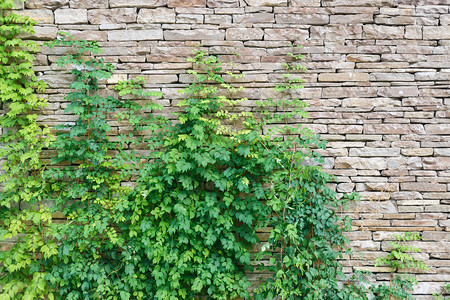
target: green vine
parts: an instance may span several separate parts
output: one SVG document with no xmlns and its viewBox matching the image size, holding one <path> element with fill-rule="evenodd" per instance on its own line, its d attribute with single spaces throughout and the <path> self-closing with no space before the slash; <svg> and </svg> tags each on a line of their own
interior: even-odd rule
<svg viewBox="0 0 450 300">
<path fill-rule="evenodd" d="M 58 60 L 59 66 L 71 66 L 74 80 L 66 100 L 71 101 L 65 112 L 79 116 L 74 124 L 57 127 L 56 138 L 50 135 L 48 127 L 37 126 L 35 110 L 46 103 L 32 94 L 34 90 L 43 90 L 44 84 L 37 81 L 32 70 L 32 52 L 37 51 L 37 44 L 17 38 L 21 32 L 32 32 L 33 21 L 8 12 L 13 2 L 2 0 L 0 67 L 1 100 L 7 112 L 0 120 L 3 131 L 1 156 L 6 157 L 1 180 L 6 183 L 0 197 L 0 236 L 3 244 L 12 246 L 0 253 L 1 299 L 199 299 L 369 299 L 369 294 L 379 300 L 410 290 L 409 282 L 395 276 L 392 281 L 398 292 L 389 287 L 367 285 L 365 274 L 354 273 L 342 288 L 337 281 L 345 279 L 339 259 L 348 248 L 344 232 L 350 229 L 351 221 L 335 213 L 358 195 L 345 195 L 339 199 L 327 185 L 333 178 L 320 169 L 324 159 L 313 150 L 326 144 L 308 129 L 292 122 L 292 118 L 306 118 L 305 103 L 292 95 L 293 91 L 302 87 L 303 81 L 296 76 L 305 69 L 297 62 L 303 57 L 293 50 L 284 66 L 283 82 L 275 87 L 276 98 L 259 102 L 255 110 L 241 110 L 239 104 L 248 99 L 236 96 L 244 90 L 235 81 L 242 77 L 233 63 L 225 64 L 219 58 L 198 50 L 189 61 L 194 67 L 188 72 L 197 80 L 180 92 L 184 95 L 175 121 L 154 112 L 163 108 L 151 101 L 162 94 L 144 89 L 145 81 L 140 77 L 121 82 L 114 88 L 119 97 L 101 96 L 104 82 L 111 77 L 114 67 L 98 57 L 101 53 L 98 43 L 73 40 L 62 32 L 59 39 L 46 44 L 50 47 L 66 47 L 72 54 Z M 399 260 L 423 268 L 421 263 L 404 252 L 415 250 L 395 243 L 393 252 L 376 263 L 391 265 Z M 252 284 L 247 275 L 256 269 L 270 274 L 270 278 L 252 290 Z M 49 147 L 56 152 L 49 166 L 43 166 L 39 159 L 42 151 Z M 61 223 L 52 222 L 51 213 L 61 212 L 68 219 Z M 257 233 L 262 230 L 270 232 L 268 241 L 261 243 Z M 114 131 L 119 125 L 128 130 L 126 134 Z"/>
<path fill-rule="evenodd" d="M 55 243 L 50 239 L 52 218 L 44 197 L 43 189 L 45 185 L 42 176 L 43 167 L 40 157 L 41 151 L 49 145 L 53 139 L 48 128 L 37 124 L 37 116 L 35 112 L 38 108 L 46 106 L 46 101 L 33 94 L 35 90 L 44 91 L 45 83 L 37 80 L 32 69 L 33 53 L 40 50 L 35 42 L 20 39 L 21 33 L 32 33 L 35 22 L 27 17 L 20 16 L 10 11 L 13 7 L 13 1 L 1 0 L 0 8 L 0 100 L 6 113 L 0 118 L 0 127 L 2 128 L 0 156 L 4 159 L 2 166 L 3 172 L 0 177 L 0 182 L 4 183 L 0 196 L 0 240 L 3 249 L 0 253 L 0 285 L 3 285 L 0 299 L 29 299 L 42 298 L 45 294 L 51 299 L 54 295 L 50 292 L 46 279 L 48 259 L 57 253 Z"/>
</svg>

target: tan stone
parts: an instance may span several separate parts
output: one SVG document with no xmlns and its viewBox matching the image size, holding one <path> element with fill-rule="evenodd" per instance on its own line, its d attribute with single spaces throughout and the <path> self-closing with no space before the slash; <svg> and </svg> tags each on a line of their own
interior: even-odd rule
<svg viewBox="0 0 450 300">
<path fill-rule="evenodd" d="M 348 0 L 326 0 L 322 1 L 322 6 L 352 6 L 363 7 L 367 6 L 382 7 L 384 6 L 393 7 L 397 6 L 397 1 L 395 0 L 360 0 L 356 1 Z"/>
<path fill-rule="evenodd" d="M 450 134 L 450 124 L 426 124 L 425 127 L 427 133 L 430 134 L 446 135 Z"/>
<path fill-rule="evenodd" d="M 447 190 L 445 184 L 432 183 L 424 182 L 404 182 L 406 183 L 401 183 L 401 189 L 404 190 L 412 191 L 433 192 L 444 192 Z"/>
<path fill-rule="evenodd" d="M 423 29 L 423 38 L 426 39 L 436 39 L 438 40 L 443 39 L 450 39 L 450 26 L 424 26 Z"/>
<path fill-rule="evenodd" d="M 296 14 L 291 13 L 287 14 L 276 14 L 276 23 L 279 24 L 287 23 L 288 24 L 297 24 L 318 25 L 324 25 L 329 23 L 329 16 L 325 14 L 313 14 L 309 15 L 301 14 Z"/>
<path fill-rule="evenodd" d="M 406 97 L 413 97 L 418 96 L 418 88 L 415 86 L 410 86 L 406 87 L 392 87 L 380 88 L 379 92 L 377 93 L 381 96 L 392 97 L 397 97 L 401 98 Z"/>
<path fill-rule="evenodd" d="M 367 134 L 425 134 L 424 128 L 422 124 L 368 124 L 364 126 L 364 133 Z"/>
<path fill-rule="evenodd" d="M 347 55 L 347 59 L 348 61 L 359 62 L 375 62 L 380 61 L 380 55 L 376 55 L 360 54 L 349 54 Z"/>
<path fill-rule="evenodd" d="M 307 29 L 300 29 L 292 28 L 290 29 L 265 29 L 264 32 L 264 40 L 271 41 L 302 41 L 308 37 L 309 37 L 309 33 Z"/>
<path fill-rule="evenodd" d="M 262 6 L 277 7 L 283 7 L 287 6 L 287 0 L 246 0 L 246 3 L 250 6 L 254 6 L 258 7 Z"/>
<path fill-rule="evenodd" d="M 423 159 L 423 168 L 429 170 L 446 170 L 450 169 L 450 157 L 435 157 L 437 158 L 431 157 L 427 157 Z"/>
<path fill-rule="evenodd" d="M 183 41 L 188 40 L 224 40 L 225 32 L 222 30 L 217 30 L 197 29 L 192 30 L 174 30 L 164 31 L 164 40 L 179 40 Z"/>
<path fill-rule="evenodd" d="M 404 27 L 387 26 L 368 24 L 370 25 L 364 25 L 364 38 L 367 39 L 402 39 L 404 36 Z"/>
<path fill-rule="evenodd" d="M 450 232 L 440 232 L 428 231 L 424 231 L 422 235 L 423 240 L 425 241 L 429 240 L 430 241 L 444 241 L 449 242 L 450 240 Z"/>
<path fill-rule="evenodd" d="M 372 97 L 372 98 L 376 97 L 377 91 L 377 87 L 324 87 L 322 91 L 322 98 L 368 98 Z"/>
<path fill-rule="evenodd" d="M 54 22 L 54 18 L 53 13 L 51 10 L 47 9 L 38 9 L 34 10 L 25 10 L 17 12 L 15 12 L 16 14 L 29 17 L 35 21 L 39 24 L 53 24 Z"/>
<path fill-rule="evenodd" d="M 262 40 L 264 33 L 263 29 L 259 28 L 231 28 L 226 30 L 226 40 Z"/>
<path fill-rule="evenodd" d="M 206 0 L 169 0 L 168 8 L 169 7 L 206 7 Z"/>
<path fill-rule="evenodd" d="M 320 73 L 318 77 L 318 81 L 329 82 L 354 82 L 369 81 L 370 76 L 366 73 Z"/>
<path fill-rule="evenodd" d="M 362 148 L 351 148 L 349 154 L 349 156 L 368 157 L 382 157 L 395 156 L 399 156 L 400 154 L 400 149 L 392 148 L 375 148 L 366 147 Z"/>
<path fill-rule="evenodd" d="M 335 168 L 342 169 L 350 168 L 355 169 L 370 169 L 381 170 L 386 169 L 387 165 L 387 161 L 385 159 L 381 158 L 367 158 L 347 157 L 338 157 L 335 161 Z"/>
<path fill-rule="evenodd" d="M 233 16 L 233 22 L 238 24 L 243 23 L 252 23 L 250 24 L 259 23 L 274 23 L 275 21 L 274 15 L 271 13 L 254 13 L 250 14 L 246 14 L 238 15 Z"/>
<path fill-rule="evenodd" d="M 73 8 L 81 8 L 85 9 L 98 8 L 108 8 L 108 0 L 70 0 L 70 7 Z"/>
<path fill-rule="evenodd" d="M 330 24 L 356 24 L 373 23 L 373 15 L 371 14 L 346 14 L 344 15 L 330 15 Z"/>
<path fill-rule="evenodd" d="M 153 8 L 167 5 L 168 1 L 169 0 L 109 0 L 109 5 L 111 8 L 124 7 L 130 7 L 149 8 Z"/>
<path fill-rule="evenodd" d="M 407 227 L 416 226 L 426 227 L 428 226 L 432 227 L 437 226 L 437 221 L 435 220 L 393 220 L 392 222 L 392 226 L 397 227 L 402 227 L 409 226 Z"/>
<path fill-rule="evenodd" d="M 215 8 L 232 7 L 239 7 L 239 1 L 237 0 L 207 0 L 207 6 L 211 8 Z"/>
<path fill-rule="evenodd" d="M 406 156 L 429 156 L 433 155 L 433 148 L 412 148 L 410 149 L 401 149 L 401 153 Z"/>
<path fill-rule="evenodd" d="M 69 4 L 69 0 L 28 0 L 24 3 L 26 8 L 36 9 L 40 9 L 44 8 L 53 10 L 61 7 L 66 6 Z"/>
<path fill-rule="evenodd" d="M 103 9 L 93 9 L 88 11 L 88 17 L 89 23 L 93 24 L 122 23 L 131 23 L 136 22 L 137 15 L 135 8 L 120 8 L 116 9 L 111 9 L 107 10 Z"/>
<path fill-rule="evenodd" d="M 161 40 L 163 37 L 163 31 L 160 29 L 150 29 L 146 30 L 121 30 L 109 31 L 108 34 L 108 40 L 111 41 L 131 41 L 154 40 Z"/>
</svg>

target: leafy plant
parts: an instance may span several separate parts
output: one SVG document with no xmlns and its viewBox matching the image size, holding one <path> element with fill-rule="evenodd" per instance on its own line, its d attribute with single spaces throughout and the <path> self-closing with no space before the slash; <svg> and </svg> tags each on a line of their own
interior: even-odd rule
<svg viewBox="0 0 450 300">
<path fill-rule="evenodd" d="M 264 138 L 265 154 L 275 162 L 272 170 L 266 174 L 265 183 L 270 187 L 265 190 L 265 199 L 271 211 L 270 217 L 265 225 L 273 227 L 268 241 L 257 258 L 271 257 L 268 266 L 261 264 L 259 269 L 273 272 L 273 276 L 256 290 L 256 299 L 273 299 L 277 297 L 284 299 L 336 299 L 343 295 L 338 285 L 338 277 L 343 277 L 342 268 L 337 259 L 342 256 L 341 251 L 346 250 L 347 239 L 342 234 L 351 227 L 351 219 L 339 217 L 336 213 L 336 209 L 346 204 L 348 200 L 356 199 L 356 195 L 345 195 L 338 200 L 335 192 L 326 185 L 333 178 L 321 170 L 320 164 L 324 160 L 311 149 L 311 147 L 325 148 L 325 143 L 309 130 L 299 125 L 292 125 L 287 122 L 293 117 L 306 117 L 304 102 L 291 96 L 294 90 L 302 87 L 302 80 L 296 77 L 298 71 L 304 71 L 303 67 L 295 61 L 303 56 L 290 53 L 295 63 L 283 63 L 287 73 L 283 75 L 285 82 L 276 86 L 276 90 L 280 96 L 279 100 L 270 99 L 260 103 L 262 110 L 268 105 L 277 105 L 277 112 L 271 114 L 269 109 L 263 111 L 263 124 L 272 124 L 272 128 Z"/>
<path fill-rule="evenodd" d="M 21 33 L 34 33 L 33 26 L 35 22 L 27 17 L 18 15 L 10 11 L 14 5 L 12 0 L 0 0 L 0 100 L 6 113 L 0 118 L 0 126 L 2 130 L 0 155 L 3 159 L 0 181 L 3 185 L 0 194 L 0 240 L 2 247 L 0 254 L 0 285 L 4 285 L 0 294 L 0 299 L 30 299 L 41 298 L 45 295 L 50 299 L 54 298 L 45 279 L 50 258 L 57 253 L 55 244 L 51 239 L 52 234 L 49 228 L 53 222 L 43 191 L 45 184 L 42 177 L 43 165 L 39 158 L 43 150 L 54 140 L 48 128 L 37 124 L 36 110 L 46 106 L 46 101 L 33 94 L 35 90 L 41 91 L 45 90 L 45 83 L 37 80 L 32 69 L 33 55 L 39 48 L 35 42 L 21 39 Z"/>
<path fill-rule="evenodd" d="M 448 283 L 446 283 L 444 287 L 443 287 L 441 292 L 439 293 L 434 293 L 433 295 L 436 299 L 437 300 L 445 300 L 450 299 L 450 297 L 443 296 L 450 293 L 450 284 Z"/>
<path fill-rule="evenodd" d="M 408 274 L 399 276 L 394 275 L 395 272 L 409 268 L 423 270 L 427 270 L 430 268 L 423 261 L 412 256 L 410 253 L 421 253 L 420 249 L 411 245 L 401 243 L 404 242 L 421 240 L 422 236 L 418 233 L 405 232 L 404 235 L 393 235 L 396 239 L 396 241 L 389 242 L 393 248 L 388 255 L 384 257 L 380 257 L 375 260 L 375 266 L 389 266 L 392 270 L 392 274 L 389 286 L 384 283 L 372 288 L 373 292 L 377 297 L 376 299 L 391 299 L 392 296 L 401 299 L 414 299 L 410 292 L 413 288 L 413 285 L 417 283 L 416 277 Z"/>
<path fill-rule="evenodd" d="M 140 299 L 143 294 L 133 291 L 133 263 L 127 250 L 127 236 L 121 230 L 122 224 L 127 221 L 123 211 L 130 205 L 127 196 L 132 190 L 129 186 L 122 185 L 123 181 L 128 181 L 137 171 L 138 158 L 132 148 L 140 141 L 130 132 L 127 136 L 119 134 L 115 139 L 111 138 L 112 128 L 111 121 L 128 122 L 137 131 L 142 124 L 144 117 L 140 113 L 145 107 L 133 99 L 117 99 L 111 96 L 101 97 L 99 92 L 101 81 L 111 77 L 113 69 L 112 64 L 106 64 L 102 58 L 98 59 L 92 55 L 102 53 L 97 43 L 80 40 L 75 41 L 63 34 L 61 38 L 48 44 L 49 47 L 59 46 L 76 48 L 75 53 L 60 59 L 57 64 L 73 66 L 72 74 L 76 80 L 70 86 L 74 90 L 65 97 L 71 101 L 65 112 L 76 114 L 78 118 L 74 125 L 63 125 L 58 127 L 57 139 L 52 145 L 57 154 L 52 158 L 52 165 L 45 174 L 49 182 L 50 194 L 54 202 L 52 212 L 60 211 L 68 218 L 66 223 L 54 225 L 55 238 L 60 242 L 57 263 L 53 267 L 51 273 L 46 277 L 64 299 L 116 299 L 118 294 L 122 300 L 135 296 Z M 120 82 L 116 88 L 120 96 L 131 94 L 141 99 L 152 96 L 159 96 L 161 93 L 147 92 L 142 89 L 144 82 L 142 78 L 125 82 Z M 150 102 L 145 108 L 159 108 Z"/>
</svg>

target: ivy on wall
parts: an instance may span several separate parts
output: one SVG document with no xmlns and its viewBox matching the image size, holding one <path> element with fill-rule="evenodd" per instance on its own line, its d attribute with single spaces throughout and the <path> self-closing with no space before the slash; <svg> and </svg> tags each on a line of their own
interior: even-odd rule
<svg viewBox="0 0 450 300">
<path fill-rule="evenodd" d="M 361 285 L 362 276 L 352 277 L 342 288 L 337 281 L 345 277 L 338 259 L 347 248 L 343 233 L 350 228 L 351 220 L 338 216 L 335 211 L 358 196 L 345 194 L 340 200 L 327 185 L 333 178 L 321 170 L 322 159 L 311 148 L 325 148 L 325 143 L 303 126 L 290 124 L 291 117 L 307 118 L 304 102 L 292 96 L 292 91 L 302 87 L 302 80 L 295 75 L 305 69 L 296 62 L 303 57 L 292 52 L 285 65 L 285 82 L 276 86 L 277 98 L 260 102 L 258 111 L 244 110 L 239 104 L 248 99 L 237 97 L 242 88 L 230 82 L 241 77 L 233 68 L 201 50 L 195 52 L 190 73 L 197 80 L 182 91 L 184 95 L 174 122 L 154 112 L 163 108 L 151 101 L 161 93 L 145 91 L 142 77 L 121 82 L 115 87 L 119 97 L 102 96 L 99 92 L 102 81 L 111 77 L 114 67 L 97 58 L 101 51 L 97 42 L 75 41 L 63 34 L 47 46 L 67 47 L 73 54 L 59 59 L 58 64 L 72 67 L 74 81 L 66 98 L 70 103 L 65 112 L 79 116 L 75 124 L 58 127 L 56 138 L 50 135 L 48 128 L 36 125 L 36 109 L 46 104 L 32 93 L 34 89 L 43 90 L 44 84 L 37 81 L 32 70 L 32 52 L 38 49 L 34 43 L 19 39 L 21 32 L 32 32 L 33 21 L 7 11 L 13 2 L 2 0 L 0 57 L 3 63 L 0 67 L 1 100 L 7 112 L 0 120 L 3 130 L 1 155 L 6 157 L 2 181 L 6 183 L 0 197 L 1 241 L 15 240 L 10 249 L 0 252 L 1 299 L 169 299 L 192 299 L 198 297 L 217 299 L 272 299 L 279 297 L 286 299 L 386 299 L 392 292 Z M 269 272 L 274 275 L 252 291 L 248 273 L 257 269 Z M 41 151 L 49 147 L 57 151 L 49 166 L 43 166 L 39 158 Z M 127 135 L 113 135 L 111 121 L 125 124 L 132 129 Z M 52 224 L 51 213 L 63 212 L 68 222 Z M 260 229 L 271 232 L 268 241 L 261 244 L 257 234 Z M 135 149 L 146 150 L 147 156 L 137 156 Z M 122 184 L 134 180 L 133 186 Z M 260 246 L 259 253 L 250 252 Z"/>
<path fill-rule="evenodd" d="M 56 244 L 49 238 L 52 219 L 49 209 L 44 204 L 43 189 L 45 185 L 42 176 L 43 166 L 40 160 L 40 154 L 44 148 L 48 147 L 53 139 L 47 126 L 40 126 L 36 123 L 37 117 L 35 110 L 46 105 L 46 101 L 33 94 L 35 90 L 44 91 L 45 83 L 37 80 L 32 69 L 33 54 L 39 50 L 35 42 L 21 39 L 21 33 L 33 33 L 34 21 L 10 11 L 14 4 L 11 0 L 1 0 L 0 5 L 0 97 L 5 113 L 0 119 L 0 125 L 2 129 L 0 155 L 3 159 L 2 166 L 3 172 L 0 176 L 0 180 L 3 184 L 0 196 L 0 241 L 13 243 L 3 243 L 3 248 L 0 254 L 0 284 L 3 290 L 0 299 L 36 299 L 45 295 L 52 296 L 45 278 L 48 268 L 46 260 L 57 253 Z"/>
</svg>

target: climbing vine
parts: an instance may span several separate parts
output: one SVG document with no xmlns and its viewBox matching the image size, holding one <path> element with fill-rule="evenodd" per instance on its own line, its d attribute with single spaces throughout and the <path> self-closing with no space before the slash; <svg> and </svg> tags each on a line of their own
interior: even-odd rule
<svg viewBox="0 0 450 300">
<path fill-rule="evenodd" d="M 378 299 L 404 294 L 387 286 L 374 287 L 361 284 L 365 274 L 353 274 L 342 288 L 337 281 L 345 278 L 339 259 L 347 249 L 348 240 L 342 234 L 352 226 L 350 220 L 339 216 L 336 211 L 358 195 L 343 195 L 340 199 L 327 185 L 333 178 L 321 170 L 323 159 L 313 149 L 326 147 L 324 141 L 303 126 L 293 124 L 292 118 L 306 118 L 305 103 L 294 96 L 294 90 L 302 88 L 302 80 L 296 76 L 305 69 L 297 62 L 303 57 L 293 50 L 285 64 L 284 82 L 274 87 L 278 97 L 261 101 L 254 110 L 242 109 L 239 104 L 248 99 L 237 96 L 244 90 L 235 81 L 244 76 L 228 64 L 200 49 L 188 60 L 194 66 L 189 72 L 195 81 L 180 92 L 184 95 L 173 121 L 154 111 L 163 109 L 152 100 L 162 93 L 146 90 L 144 78 L 138 77 L 118 83 L 115 89 L 117 97 L 101 95 L 102 84 L 112 76 L 114 67 L 98 57 L 101 52 L 98 43 L 73 40 L 63 33 L 47 47 L 66 47 L 71 54 L 60 59 L 57 64 L 72 68 L 72 91 L 64 98 L 70 102 L 65 111 L 78 117 L 74 123 L 57 127 L 55 138 L 46 126 L 38 126 L 35 110 L 45 105 L 45 100 L 36 97 L 32 91 L 42 91 L 46 85 L 37 81 L 32 70 L 32 52 L 38 51 L 37 44 L 19 39 L 20 32 L 32 32 L 33 21 L 9 12 L 12 2 L 3 0 L 0 4 L 1 15 L 0 76 L 1 100 L 6 113 L 0 120 L 3 147 L 0 155 L 6 158 L 0 180 L 6 183 L 0 195 L 0 240 L 10 247 L 0 252 L 1 299 L 191 299 L 204 297 L 214 299 L 368 299 L 369 294 Z M 256 270 L 268 272 L 271 277 L 254 289 L 247 275 Z M 379 264 L 392 264 L 397 254 L 408 261 L 407 249 L 396 243 L 395 254 L 379 260 Z M 40 155 L 47 147 L 56 151 L 48 166 L 41 165 Z M 68 220 L 53 224 L 51 213 L 61 212 Z M 262 231 L 270 232 L 267 241 L 261 241 L 258 234 Z M 113 123 L 127 128 L 126 134 L 114 130 Z M 411 287 L 403 281 L 393 286 L 406 290 Z"/>
<path fill-rule="evenodd" d="M 1 0 L 0 6 L 0 98 L 5 114 L 0 117 L 0 125 L 2 129 L 0 155 L 3 159 L 0 181 L 3 185 L 0 195 L 0 240 L 2 247 L 0 254 L 0 283 L 3 287 L 0 299 L 34 299 L 46 295 L 51 299 L 54 295 L 50 292 L 46 279 L 48 259 L 57 253 L 55 243 L 49 238 L 51 234 L 49 228 L 52 222 L 50 211 L 46 205 L 43 190 L 45 184 L 42 177 L 43 165 L 39 157 L 44 148 L 48 147 L 53 138 L 48 128 L 37 124 L 36 109 L 46 106 L 46 101 L 33 94 L 34 90 L 43 91 L 46 84 L 37 80 L 32 69 L 33 54 L 39 50 L 37 44 L 20 38 L 22 33 L 32 33 L 35 22 L 27 17 L 20 16 L 10 11 L 14 4 L 11 0 Z"/>
</svg>

